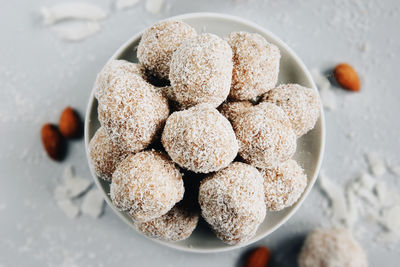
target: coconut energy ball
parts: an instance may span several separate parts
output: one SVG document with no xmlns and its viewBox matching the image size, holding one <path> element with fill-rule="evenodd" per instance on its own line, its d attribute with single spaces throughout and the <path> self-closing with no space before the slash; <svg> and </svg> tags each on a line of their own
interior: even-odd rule
<svg viewBox="0 0 400 267">
<path fill-rule="evenodd" d="M 194 28 L 180 21 L 174 21 L 171 20 L 159 22 L 145 30 L 137 49 L 137 56 L 141 64 L 155 76 L 162 79 L 168 79 L 170 68 L 170 62 L 172 55 L 179 46 L 187 39 L 196 36 L 196 32 Z"/>
<path fill-rule="evenodd" d="M 185 41 L 174 53 L 171 60 L 169 77 L 175 98 L 174 100 L 181 104 L 185 108 L 202 103 L 207 103 L 217 108 L 227 97 L 229 93 L 232 76 L 232 51 L 228 43 L 216 35 L 206 33 L 192 38 Z"/>
<path fill-rule="evenodd" d="M 260 171 L 264 179 L 264 186 L 265 202 L 268 210 L 273 211 L 278 211 L 293 205 L 300 197 L 304 190 L 307 184 L 307 178 L 302 168 L 294 160 L 290 159 L 273 169 L 264 169 Z"/>
<path fill-rule="evenodd" d="M 305 134 L 310 130 L 314 128 L 315 124 L 319 117 L 320 113 L 320 99 L 318 94 L 315 90 L 301 86 L 297 84 L 283 84 L 271 90 L 263 97 L 262 101 L 266 101 L 277 105 L 283 109 L 288 116 L 294 131 L 298 137 Z"/>
<path fill-rule="evenodd" d="M 335 228 L 331 229 L 316 229 L 308 235 L 300 253 L 298 261 L 300 267 L 367 267 L 367 258 L 361 246 L 352 236 L 348 230 L 341 228 Z"/>
<path fill-rule="evenodd" d="M 281 163 L 291 158 L 296 150 L 296 136 L 291 127 L 289 119 L 282 109 L 270 103 L 262 103 L 250 108 L 245 112 L 239 115 L 232 125 L 239 143 L 239 155 L 248 163 L 258 168 L 272 168 L 276 167 Z"/>
<path fill-rule="evenodd" d="M 186 110 L 174 112 L 167 120 L 162 136 L 162 143 L 164 147 L 171 159 L 182 167 L 194 172 L 207 173 L 219 170 L 227 166 L 236 157 L 238 149 L 238 145 L 235 134 L 229 121 L 214 108 L 207 104 L 203 104 L 192 107 Z"/>
<path fill-rule="evenodd" d="M 165 214 L 178 202 L 183 198 L 184 190 L 182 175 L 172 162 L 162 153 L 151 150 L 138 153 L 134 155 L 130 155 L 118 165 L 112 177 L 112 182 L 110 188 L 110 196 L 113 203 L 119 210 L 128 212 L 135 221 L 144 222 L 157 218 Z"/>
<path fill-rule="evenodd" d="M 127 155 L 128 153 L 123 150 L 120 146 L 112 142 L 112 141 L 107 134 L 106 130 L 101 126 L 90 141 L 89 145 L 89 149 L 90 159 L 96 175 L 107 181 L 111 181 L 112 175 L 116 168 L 117 164 L 123 160 Z"/>
<path fill-rule="evenodd" d="M 254 105 L 249 101 L 236 101 L 232 102 L 226 102 L 219 106 L 218 109 L 222 115 L 226 117 L 231 123 L 242 113 L 243 113 L 248 110 L 248 108 L 252 107 Z"/>
<path fill-rule="evenodd" d="M 123 149 L 133 153 L 143 150 L 153 141 L 161 130 L 169 114 L 169 110 L 168 101 L 157 88 L 149 84 L 137 75 L 126 75 L 113 80 L 98 103 L 98 118 L 100 123 L 106 130 L 108 134 L 114 143 L 118 143 Z"/>
<path fill-rule="evenodd" d="M 94 95 L 99 100 L 104 94 L 113 80 L 120 79 L 126 75 L 133 74 L 140 76 L 144 75 L 143 74 L 143 69 L 140 65 L 123 60 L 115 60 L 113 59 L 108 62 L 97 75 L 96 80 L 94 86 L 95 90 Z"/>
<path fill-rule="evenodd" d="M 266 214 L 266 209 L 264 201 L 263 180 L 257 169 L 244 163 L 234 162 L 224 169 L 213 174 L 202 181 L 199 190 L 199 202 L 203 218 L 209 223 L 219 238 L 224 242 L 231 245 L 245 242 L 254 236 L 259 226 L 263 221 Z"/>
<path fill-rule="evenodd" d="M 192 233 L 196 227 L 198 222 L 199 216 L 198 212 L 190 211 L 181 205 L 177 204 L 170 211 L 164 215 L 155 219 L 145 222 L 137 222 L 136 225 L 139 231 L 149 237 L 167 241 L 180 241 L 188 238 Z"/>
<path fill-rule="evenodd" d="M 268 42 L 260 35 L 255 33 L 241 32 L 233 32 L 228 36 L 227 40 L 233 51 L 233 62 L 232 83 L 229 97 L 236 100 L 256 99 L 260 95 L 265 93 L 276 85 L 278 79 L 280 60 L 281 55 L 278 47 Z"/>
</svg>

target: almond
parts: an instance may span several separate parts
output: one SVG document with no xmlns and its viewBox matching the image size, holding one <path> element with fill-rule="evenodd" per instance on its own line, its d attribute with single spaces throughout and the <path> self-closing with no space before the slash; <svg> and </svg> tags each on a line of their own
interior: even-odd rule
<svg viewBox="0 0 400 267">
<path fill-rule="evenodd" d="M 260 246 L 250 253 L 244 266 L 247 267 L 266 267 L 268 263 L 270 256 L 270 250 L 266 247 Z"/>
<path fill-rule="evenodd" d="M 62 135 L 67 138 L 76 138 L 80 136 L 81 134 L 81 121 L 78 115 L 71 107 L 66 107 L 61 114 L 59 121 L 59 129 Z"/>
<path fill-rule="evenodd" d="M 341 63 L 336 66 L 334 70 L 334 76 L 336 80 L 342 87 L 351 91 L 359 91 L 361 86 L 360 80 L 358 75 L 356 71 L 355 71 L 353 67 L 346 63 Z"/>
<path fill-rule="evenodd" d="M 41 137 L 44 148 L 49 157 L 55 160 L 61 160 L 63 152 L 63 140 L 61 135 L 57 128 L 53 125 L 49 123 L 42 125 L 41 133 Z"/>
</svg>

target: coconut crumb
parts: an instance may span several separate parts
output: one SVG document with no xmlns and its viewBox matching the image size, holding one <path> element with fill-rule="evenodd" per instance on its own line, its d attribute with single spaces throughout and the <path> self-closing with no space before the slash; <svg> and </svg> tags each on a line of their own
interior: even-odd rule
<svg viewBox="0 0 400 267">
<path fill-rule="evenodd" d="M 81 206 L 81 210 L 83 214 L 85 214 L 89 215 L 94 218 L 98 218 L 102 214 L 104 205 L 104 198 L 101 192 L 97 189 L 92 189 L 85 195 Z"/>
<path fill-rule="evenodd" d="M 151 13 L 152 14 L 157 14 L 161 13 L 162 7 L 163 9 L 164 1 L 165 0 L 146 0 L 145 8 L 147 12 Z"/>
<path fill-rule="evenodd" d="M 130 8 L 135 6 L 141 1 L 139 0 L 116 0 L 115 4 L 115 8 L 118 10 L 121 10 Z"/>
<path fill-rule="evenodd" d="M 99 23 L 95 22 L 73 22 L 75 23 L 71 23 L 53 26 L 52 29 L 58 36 L 60 38 L 64 40 L 71 41 L 80 41 L 85 39 L 95 34 L 100 31 L 100 27 Z"/>
<path fill-rule="evenodd" d="M 374 152 L 369 152 L 365 154 L 366 159 L 369 165 L 370 173 L 375 176 L 377 177 L 381 176 L 386 173 L 386 165 L 384 161 L 380 155 L 378 153 Z"/>
<path fill-rule="evenodd" d="M 319 178 L 319 186 L 328 197 L 330 201 L 330 205 L 332 213 L 332 219 L 337 222 L 347 225 L 348 211 L 344 189 L 338 185 L 334 183 L 321 171 Z"/>
<path fill-rule="evenodd" d="M 331 85 L 327 77 L 322 74 L 318 69 L 311 69 L 310 72 L 319 90 L 320 95 L 323 106 L 328 110 L 332 110 L 336 109 L 337 104 L 336 103 L 336 97 L 332 89 L 331 90 Z"/>
<path fill-rule="evenodd" d="M 102 19 L 107 16 L 107 12 L 103 9 L 93 4 L 81 2 L 66 2 L 64 3 L 58 4 L 52 7 L 41 7 L 40 11 L 43 18 L 43 23 L 46 25 L 51 25 L 63 20 L 72 19 L 89 20 L 93 21 Z"/>
</svg>

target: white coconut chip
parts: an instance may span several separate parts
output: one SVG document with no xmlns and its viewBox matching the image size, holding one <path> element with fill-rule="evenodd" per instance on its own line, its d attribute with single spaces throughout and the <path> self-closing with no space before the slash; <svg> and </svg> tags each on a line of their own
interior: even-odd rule
<svg viewBox="0 0 400 267">
<path fill-rule="evenodd" d="M 72 219 L 77 217 L 78 216 L 80 211 L 78 206 L 75 204 L 69 199 L 66 199 L 62 200 L 58 200 L 57 203 L 58 205 L 65 214 L 66 215 L 70 218 Z"/>
<path fill-rule="evenodd" d="M 130 8 L 136 5 L 141 1 L 139 0 L 116 0 L 115 4 L 115 8 L 118 10 L 122 10 L 125 9 Z"/>
<path fill-rule="evenodd" d="M 64 169 L 63 179 L 64 178 L 64 187 L 66 191 L 66 193 L 69 198 L 73 198 L 78 196 L 85 192 L 90 186 L 91 185 L 91 181 L 75 175 L 71 164 Z"/>
<path fill-rule="evenodd" d="M 164 4 L 164 0 L 146 0 L 146 4 L 145 5 L 146 11 L 147 11 L 152 14 L 158 14 L 160 13 L 162 8 Z"/>
<path fill-rule="evenodd" d="M 385 209 L 382 211 L 382 215 L 378 219 L 380 224 L 388 230 L 396 234 L 396 235 L 400 235 L 400 205 L 396 205 Z"/>
<path fill-rule="evenodd" d="M 64 213 L 64 214 L 70 218 L 74 218 L 78 216 L 80 211 L 79 207 L 75 204 L 73 203 L 69 197 L 67 192 L 68 192 L 67 188 L 64 186 L 57 186 L 55 190 L 54 195 L 56 199 L 57 204 Z"/>
<path fill-rule="evenodd" d="M 317 69 L 312 69 L 310 72 L 319 90 L 322 103 L 324 107 L 328 110 L 332 110 L 336 109 L 336 97 L 332 89 L 331 90 L 331 85 L 329 81 L 326 76 L 325 76 Z"/>
<path fill-rule="evenodd" d="M 347 224 L 348 207 L 346 201 L 345 193 L 342 187 L 332 182 L 326 175 L 321 172 L 319 176 L 319 185 L 328 197 L 331 203 L 332 215 L 333 220 L 338 222 Z"/>
<path fill-rule="evenodd" d="M 400 165 L 390 165 L 389 169 L 392 174 L 398 177 L 400 177 Z"/>
<path fill-rule="evenodd" d="M 107 16 L 107 12 L 103 9 L 93 4 L 82 2 L 66 2 L 50 7 L 41 7 L 40 11 L 43 18 L 43 23 L 46 25 L 51 25 L 63 20 L 71 19 L 90 20 L 99 20 L 104 18 Z"/>
<path fill-rule="evenodd" d="M 81 210 L 83 214 L 85 214 L 89 215 L 94 218 L 98 218 L 102 214 L 104 205 L 104 200 L 103 196 L 99 190 L 97 189 L 92 189 L 85 195 L 81 206 Z"/>
<path fill-rule="evenodd" d="M 61 39 L 69 41 L 80 41 L 85 39 L 95 34 L 100 31 L 100 27 L 99 23 L 95 22 L 92 22 L 88 21 L 90 22 L 76 22 L 53 26 L 52 29 Z"/>
<path fill-rule="evenodd" d="M 375 176 L 377 177 L 381 176 L 386 173 L 386 166 L 384 161 L 380 155 L 378 153 L 374 152 L 369 152 L 365 154 L 366 159 L 369 165 L 370 173 Z"/>
</svg>

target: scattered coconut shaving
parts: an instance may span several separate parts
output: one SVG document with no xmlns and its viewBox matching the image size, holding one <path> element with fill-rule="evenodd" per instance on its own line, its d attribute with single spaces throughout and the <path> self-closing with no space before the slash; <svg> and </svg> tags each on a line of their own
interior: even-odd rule
<svg viewBox="0 0 400 267">
<path fill-rule="evenodd" d="M 77 197 L 81 195 L 90 187 L 91 183 L 90 181 L 81 177 L 75 175 L 73 169 L 71 165 L 70 165 L 65 168 L 63 176 L 64 180 L 64 188 L 66 189 L 66 193 L 68 197 L 72 198 Z"/>
<path fill-rule="evenodd" d="M 371 174 L 377 177 L 381 176 L 386 173 L 386 166 L 384 161 L 380 155 L 378 153 L 374 152 L 369 152 L 365 154 L 366 159 L 369 165 L 369 167 Z"/>
<path fill-rule="evenodd" d="M 76 218 L 79 214 L 81 210 L 83 214 L 87 214 L 91 216 L 96 218 L 100 216 L 102 212 L 103 208 L 103 198 L 101 194 L 97 189 L 93 189 L 85 195 L 81 208 L 75 203 L 77 198 L 85 194 L 90 186 L 91 186 L 91 182 L 88 180 L 75 175 L 72 165 L 69 165 L 65 167 L 63 174 L 63 183 L 57 186 L 54 192 L 54 196 L 58 205 L 65 214 L 70 218 Z"/>
<path fill-rule="evenodd" d="M 46 25 L 51 25 L 63 20 L 73 19 L 88 20 L 99 20 L 104 18 L 107 16 L 107 12 L 101 8 L 93 4 L 81 2 L 66 2 L 50 7 L 41 7 L 40 11 L 43 18 L 43 23 Z"/>
<path fill-rule="evenodd" d="M 327 77 L 322 74 L 318 69 L 312 69 L 310 72 L 319 90 L 322 103 L 324 107 L 328 110 L 332 110 L 336 109 L 336 97 L 332 89 L 331 90 L 331 85 Z"/>
<path fill-rule="evenodd" d="M 70 200 L 71 199 L 66 198 L 64 199 L 58 199 L 57 202 L 58 205 L 65 214 L 68 217 L 72 219 L 75 218 L 79 215 L 80 211 L 79 207 Z"/>
<path fill-rule="evenodd" d="M 400 177 L 400 165 L 390 165 L 389 169 L 392 174 L 398 177 Z"/>
<path fill-rule="evenodd" d="M 70 23 L 59 25 L 53 26 L 52 29 L 61 39 L 69 41 L 80 41 L 85 39 L 95 34 L 100 31 L 100 27 L 99 23 L 95 22 L 73 22 L 75 23 Z"/>
<path fill-rule="evenodd" d="M 400 194 L 393 189 L 388 187 L 382 180 L 377 180 L 369 174 L 364 173 L 359 177 L 350 181 L 347 185 L 346 190 L 330 181 L 323 173 L 319 178 L 319 184 L 321 188 L 326 194 L 331 202 L 331 206 L 329 210 L 334 224 L 338 224 L 356 230 L 362 235 L 367 231 L 355 223 L 362 221 L 368 220 L 383 227 L 382 231 L 378 234 L 377 241 L 386 243 L 392 243 L 400 240 Z"/>
<path fill-rule="evenodd" d="M 344 223 L 342 224 L 348 225 L 347 219 L 348 217 L 348 208 L 343 188 L 338 185 L 334 183 L 321 171 L 319 178 L 319 184 L 321 188 L 328 197 L 331 203 L 332 219 L 337 222 Z"/>
<path fill-rule="evenodd" d="M 130 8 L 136 5 L 141 1 L 139 0 L 117 0 L 115 3 L 115 7 L 117 10 L 121 10 Z"/>
<path fill-rule="evenodd" d="M 104 205 L 104 199 L 102 193 L 97 189 L 92 189 L 85 195 L 81 206 L 81 210 L 83 214 L 85 214 L 89 215 L 94 218 L 97 218 L 102 214 Z"/>
<path fill-rule="evenodd" d="M 146 10 L 147 11 L 152 14 L 159 14 L 161 11 L 164 4 L 164 0 L 146 0 L 145 8 Z"/>
</svg>

